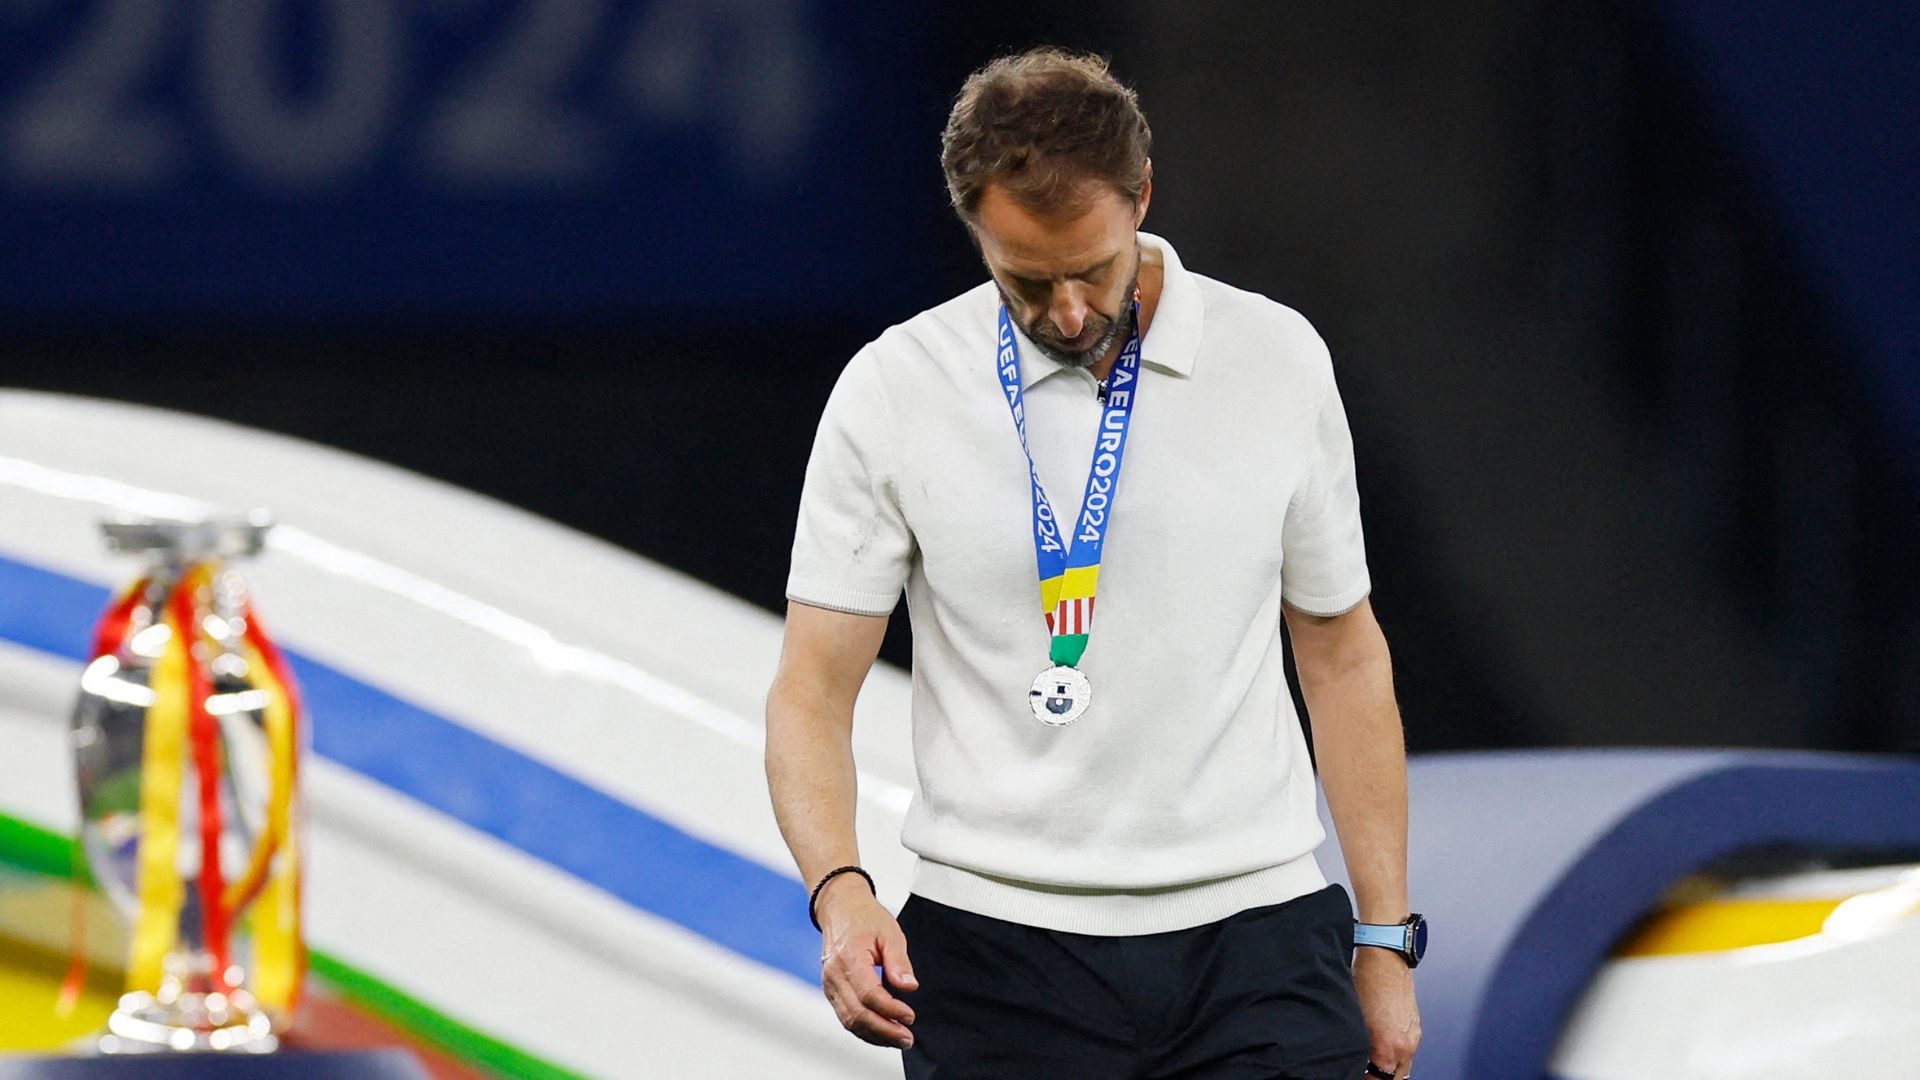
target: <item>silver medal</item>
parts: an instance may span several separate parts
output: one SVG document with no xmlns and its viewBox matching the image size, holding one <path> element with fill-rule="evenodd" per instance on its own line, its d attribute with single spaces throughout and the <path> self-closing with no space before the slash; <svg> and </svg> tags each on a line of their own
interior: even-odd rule
<svg viewBox="0 0 1920 1080">
<path fill-rule="evenodd" d="M 1029 705 L 1037 719 L 1050 726 L 1063 726 L 1077 720 L 1086 712 L 1091 700 L 1091 687 L 1086 675 L 1077 668 L 1063 665 L 1051 667 L 1043 672 L 1034 680 L 1029 698 Z"/>
</svg>

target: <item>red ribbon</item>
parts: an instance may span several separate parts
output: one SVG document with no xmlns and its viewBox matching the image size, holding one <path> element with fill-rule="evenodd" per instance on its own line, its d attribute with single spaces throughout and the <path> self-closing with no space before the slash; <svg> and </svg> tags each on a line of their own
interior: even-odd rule
<svg viewBox="0 0 1920 1080">
<path fill-rule="evenodd" d="M 172 599 L 176 622 L 186 639 L 190 693 L 189 734 L 197 774 L 200 836 L 202 857 L 198 885 L 206 946 L 214 961 L 213 983 L 221 993 L 232 992 L 226 976 L 230 963 L 229 932 L 231 917 L 225 902 L 225 884 L 221 858 L 222 813 L 220 803 L 220 753 L 218 724 L 206 707 L 212 692 L 211 678 L 196 651 L 200 636 L 200 616 L 193 596 L 204 575 L 190 572 L 178 585 Z"/>
</svg>

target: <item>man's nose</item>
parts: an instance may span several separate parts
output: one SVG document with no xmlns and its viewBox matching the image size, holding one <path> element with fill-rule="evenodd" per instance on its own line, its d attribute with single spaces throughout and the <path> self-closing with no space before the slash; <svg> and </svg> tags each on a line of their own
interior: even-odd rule
<svg viewBox="0 0 1920 1080">
<path fill-rule="evenodd" d="M 1049 319 L 1062 336 L 1068 338 L 1077 338 L 1084 328 L 1089 311 L 1084 294 L 1071 283 L 1063 283 L 1054 290 L 1048 313 Z"/>
</svg>

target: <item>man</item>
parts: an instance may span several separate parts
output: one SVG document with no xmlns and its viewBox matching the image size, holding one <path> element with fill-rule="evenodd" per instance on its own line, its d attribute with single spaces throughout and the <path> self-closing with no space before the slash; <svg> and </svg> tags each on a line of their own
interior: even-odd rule
<svg viewBox="0 0 1920 1080">
<path fill-rule="evenodd" d="M 1041 49 L 991 63 L 966 81 L 942 139 L 949 193 L 993 280 L 889 330 L 852 359 L 834 388 L 809 464 L 794 547 L 785 646 L 767 707 L 767 770 L 779 824 L 807 884 L 823 939 L 823 986 L 844 1027 L 869 1042 L 902 1047 L 908 1078 L 1407 1078 L 1420 1033 L 1410 968 L 1416 957 L 1405 876 L 1406 766 L 1387 649 L 1371 610 L 1348 429 L 1325 345 L 1295 311 L 1187 271 L 1166 241 L 1138 231 L 1152 198 L 1149 130 L 1133 95 L 1095 58 Z M 913 738 L 919 785 L 902 837 L 921 859 L 898 921 L 876 900 L 855 849 L 851 709 L 904 586 L 914 634 Z M 1281 621 L 1287 624 L 1360 920 L 1398 947 L 1354 949 L 1354 905 L 1320 874 L 1314 773 L 1283 673 Z"/>
</svg>

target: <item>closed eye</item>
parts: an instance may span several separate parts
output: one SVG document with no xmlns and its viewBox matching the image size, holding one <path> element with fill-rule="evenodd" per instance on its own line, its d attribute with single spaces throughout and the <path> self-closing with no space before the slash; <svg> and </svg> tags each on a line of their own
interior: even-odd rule
<svg viewBox="0 0 1920 1080">
<path fill-rule="evenodd" d="M 1092 284 L 1097 284 L 1108 276 L 1112 269 L 1117 255 L 1099 265 L 1074 275 L 1073 278 Z"/>
</svg>

